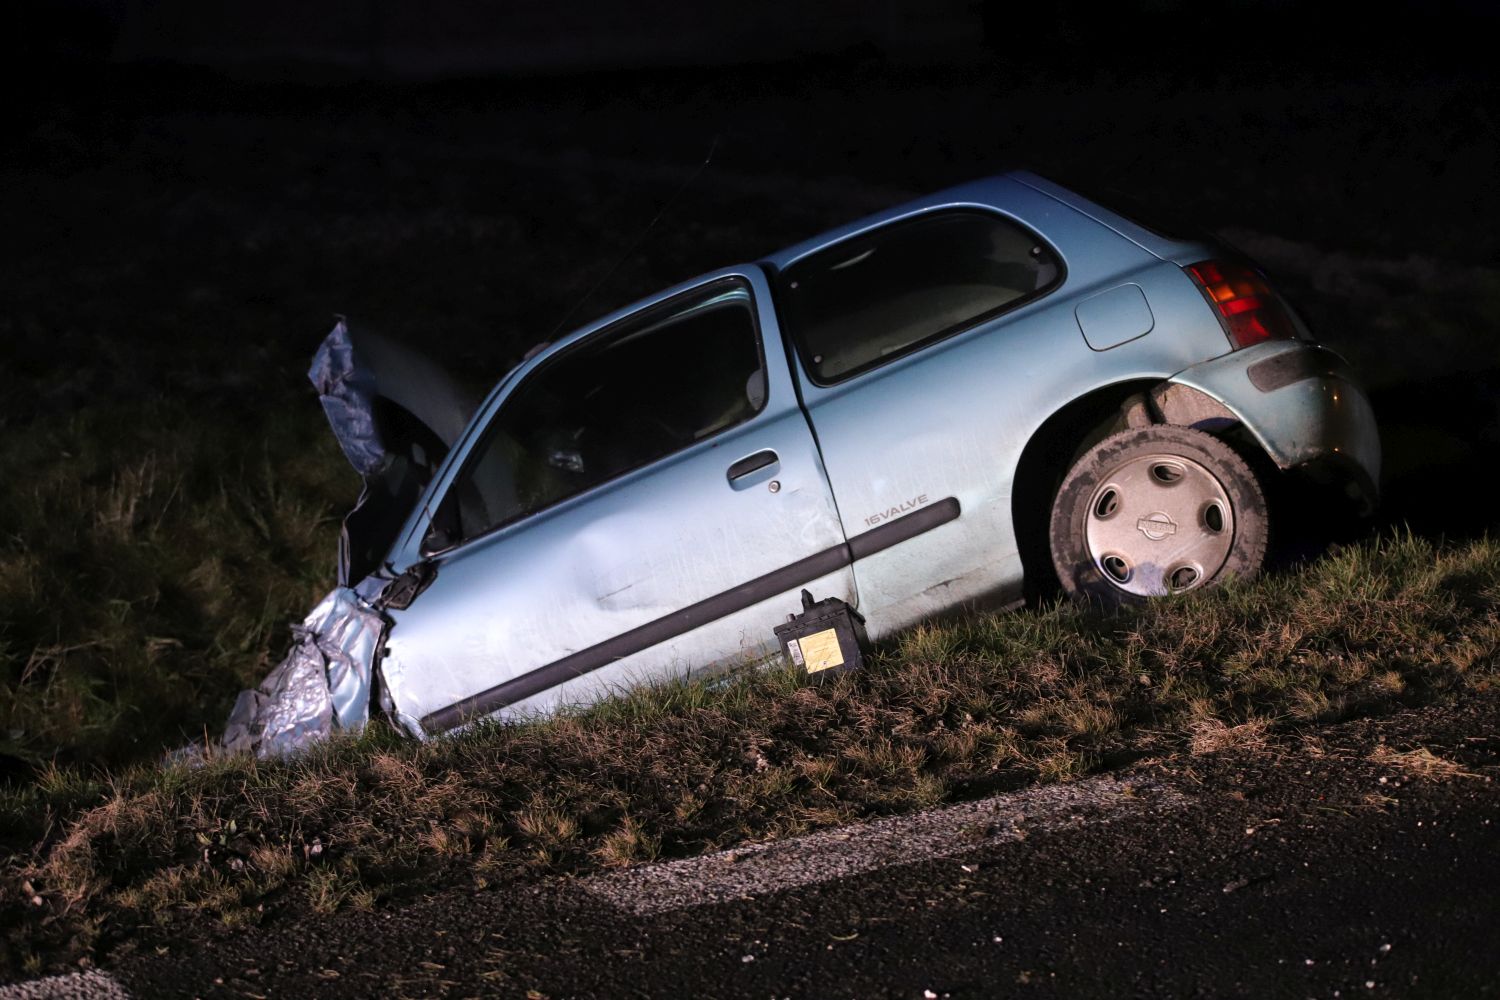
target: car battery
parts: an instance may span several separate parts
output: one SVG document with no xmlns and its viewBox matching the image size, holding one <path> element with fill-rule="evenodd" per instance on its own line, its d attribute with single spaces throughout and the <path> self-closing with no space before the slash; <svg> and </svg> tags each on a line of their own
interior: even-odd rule
<svg viewBox="0 0 1500 1000">
<path fill-rule="evenodd" d="M 774 632 L 788 661 L 811 677 L 822 677 L 859 668 L 862 664 L 862 654 L 868 647 L 865 619 L 848 604 L 837 598 L 828 598 L 815 603 L 809 591 L 804 589 L 801 594 L 803 607 L 801 614 L 789 615 L 785 623 L 775 627 Z"/>
</svg>

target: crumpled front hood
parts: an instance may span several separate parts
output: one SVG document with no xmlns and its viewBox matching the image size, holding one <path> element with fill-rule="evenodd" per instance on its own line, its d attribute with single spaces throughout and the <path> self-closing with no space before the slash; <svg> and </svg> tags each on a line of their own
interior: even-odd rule
<svg viewBox="0 0 1500 1000">
<path fill-rule="evenodd" d="M 317 350 L 308 373 L 332 429 L 347 459 L 364 481 L 364 490 L 344 522 L 339 558 L 339 583 L 348 587 L 377 569 L 446 453 L 463 432 L 478 401 L 437 365 L 398 344 L 367 332 L 353 333 L 342 317 Z"/>
</svg>

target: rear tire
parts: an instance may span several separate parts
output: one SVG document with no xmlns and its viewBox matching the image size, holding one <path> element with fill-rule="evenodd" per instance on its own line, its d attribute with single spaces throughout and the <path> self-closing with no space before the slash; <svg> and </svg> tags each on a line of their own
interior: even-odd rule
<svg viewBox="0 0 1500 1000">
<path fill-rule="evenodd" d="M 1143 603 L 1150 599 L 1220 584 L 1230 578 L 1248 579 L 1260 572 L 1267 551 L 1268 517 L 1263 490 L 1253 471 L 1228 445 L 1204 432 L 1171 425 L 1159 425 L 1114 433 L 1087 451 L 1070 469 L 1053 502 L 1050 529 L 1051 555 L 1061 584 L 1070 597 L 1110 605 Z"/>
</svg>

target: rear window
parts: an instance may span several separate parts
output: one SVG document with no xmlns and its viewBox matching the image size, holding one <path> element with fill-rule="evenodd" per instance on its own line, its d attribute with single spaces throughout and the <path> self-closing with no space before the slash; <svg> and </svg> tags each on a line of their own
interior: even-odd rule
<svg viewBox="0 0 1500 1000">
<path fill-rule="evenodd" d="M 963 211 L 938 214 L 897 224 L 819 252 L 788 268 L 779 278 L 779 304 L 805 366 L 816 383 L 831 384 L 864 372 L 1045 294 L 1059 283 L 1063 271 L 1057 254 L 1034 234 L 1009 219 L 981 211 Z"/>
</svg>

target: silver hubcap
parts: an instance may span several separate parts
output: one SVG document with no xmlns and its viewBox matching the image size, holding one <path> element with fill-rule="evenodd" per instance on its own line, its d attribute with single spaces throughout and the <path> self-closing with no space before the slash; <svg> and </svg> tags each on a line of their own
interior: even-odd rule
<svg viewBox="0 0 1500 1000">
<path fill-rule="evenodd" d="M 1190 590 L 1213 578 L 1229 556 L 1234 532 L 1233 510 L 1222 484 L 1202 465 L 1179 456 L 1160 454 L 1134 458 L 1113 469 L 1091 499 L 1086 520 L 1085 539 L 1090 557 L 1105 579 L 1125 592 L 1141 596 L 1158 596 Z"/>
</svg>

